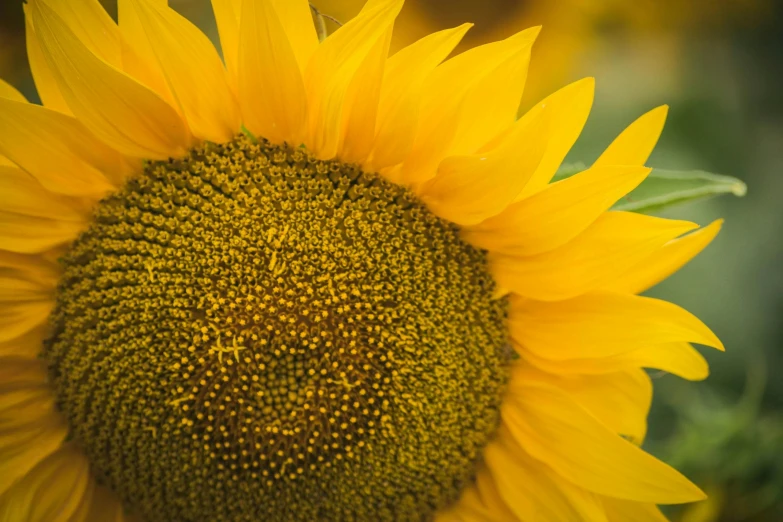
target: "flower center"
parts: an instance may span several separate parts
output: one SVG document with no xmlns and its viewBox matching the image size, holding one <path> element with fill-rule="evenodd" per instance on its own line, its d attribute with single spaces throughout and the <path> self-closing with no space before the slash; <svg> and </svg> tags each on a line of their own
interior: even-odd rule
<svg viewBox="0 0 783 522">
<path fill-rule="evenodd" d="M 432 215 L 410 192 L 350 165 L 314 160 L 305 150 L 253 143 L 242 135 L 226 145 L 205 144 L 183 159 L 149 164 L 141 175 L 98 206 L 92 224 L 65 254 L 51 337 L 44 348 L 61 409 L 99 477 L 148 521 L 202 521 L 425 520 L 453 500 L 471 479 L 476 459 L 495 429 L 506 376 L 505 300 L 495 300 L 484 253 L 461 241 L 456 227 Z"/>
</svg>

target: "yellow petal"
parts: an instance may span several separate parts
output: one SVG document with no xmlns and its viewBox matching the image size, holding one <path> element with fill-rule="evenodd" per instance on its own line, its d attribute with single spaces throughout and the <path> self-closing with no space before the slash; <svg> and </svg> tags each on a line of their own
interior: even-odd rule
<svg viewBox="0 0 783 522">
<path fill-rule="evenodd" d="M 8 83 L 0 79 L 0 98 L 3 98 L 22 103 L 27 103 L 26 98 L 14 87 Z"/>
<path fill-rule="evenodd" d="M 664 105 L 653 110 L 640 117 L 620 134 L 599 158 L 593 166 L 620 165 L 644 165 L 655 146 L 662 131 L 668 111 L 668 106 Z"/>
<path fill-rule="evenodd" d="M 272 4 L 293 51 L 302 74 L 306 71 L 309 62 L 319 45 L 318 36 L 315 29 L 310 4 L 307 0 L 271 0 Z"/>
<path fill-rule="evenodd" d="M 541 26 L 528 29 L 508 39 L 506 43 L 510 46 L 511 53 L 498 67 L 484 78 L 480 78 L 464 101 L 454 139 L 449 148 L 449 154 L 469 154 L 474 152 L 514 124 L 517 119 L 521 97 L 526 81 L 532 46 L 541 30 Z"/>
<path fill-rule="evenodd" d="M 114 493 L 106 487 L 96 486 L 88 511 L 82 522 L 122 522 L 129 519 L 125 516 L 123 506 Z"/>
<path fill-rule="evenodd" d="M 160 64 L 172 92 L 176 98 L 194 135 L 201 139 L 216 142 L 230 141 L 241 128 L 240 114 L 223 65 L 212 43 L 197 27 L 172 9 L 153 0 L 137 0 L 131 3 L 143 26 L 150 44 Z"/>
<path fill-rule="evenodd" d="M 137 13 L 137 9 L 133 4 L 139 0 L 117 0 L 119 30 L 122 36 L 122 70 L 127 74 L 155 92 L 184 118 L 179 105 L 169 87 L 164 73 L 147 36 L 144 26 Z M 167 0 L 153 0 L 163 7 L 167 6 Z"/>
<path fill-rule="evenodd" d="M 46 364 L 42 361 L 21 360 L 13 358 L 11 359 L 4 359 L 2 365 L 0 365 L 0 396 L 4 397 L 10 392 L 21 390 L 29 390 L 33 393 L 47 389 L 47 371 Z M 13 421 L 15 416 L 5 416 L 4 419 Z M 0 406 L 5 404 L 3 401 Z"/>
<path fill-rule="evenodd" d="M 387 37 L 387 33 L 402 6 L 402 0 L 386 0 L 378 2 L 374 8 L 365 11 L 330 35 L 318 48 L 312 56 L 305 75 L 305 85 L 308 98 L 308 131 L 305 138 L 305 143 L 314 154 L 321 159 L 328 159 L 336 156 L 344 119 L 344 107 L 346 103 L 346 96 L 358 71 L 379 40 Z"/>
<path fill-rule="evenodd" d="M 554 250 L 530 257 L 519 257 L 495 254 L 491 255 L 491 269 L 498 285 L 526 297 L 547 301 L 567 299 L 588 292 L 605 284 L 631 269 L 668 241 L 698 226 L 690 222 L 670 220 L 626 212 L 606 212 L 580 235 L 570 242 Z"/>
<path fill-rule="evenodd" d="M 0 210 L 0 242 L 3 248 L 12 252 L 32 254 L 41 253 L 74 240 L 82 231 L 84 227 L 83 223 L 42 218 L 10 213 Z"/>
<path fill-rule="evenodd" d="M 59 448 L 67 433 L 67 428 L 54 409 L 54 398 L 48 388 L 45 365 L 39 360 L 2 357 L 0 361 L 0 499 L 5 491 L 48 456 Z"/>
<path fill-rule="evenodd" d="M 250 131 L 275 143 L 287 142 L 295 147 L 301 142 L 306 116 L 306 97 L 303 80 L 292 48 L 270 0 L 260 0 L 256 2 L 244 2 L 243 6 L 238 57 L 238 93 L 245 125 Z"/>
<path fill-rule="evenodd" d="M 22 3 L 25 16 L 25 22 L 26 42 L 28 61 L 38 94 L 44 106 L 50 109 L 70 115 L 72 113 L 61 93 L 54 76 L 49 67 L 32 23 L 32 19 L 28 3 Z"/>
<path fill-rule="evenodd" d="M 70 195 L 87 195 L 97 199 L 116 187 L 104 176 L 104 170 L 119 169 L 122 159 L 119 154 L 99 141 L 76 119 L 58 112 L 36 105 L 0 99 L 0 152 L 30 174 L 47 189 L 53 192 Z"/>
<path fill-rule="evenodd" d="M 544 462 L 565 479 L 582 488 L 603 495 L 642 502 L 661 503 L 680 503 L 701 500 L 706 496 L 693 484 L 675 470 L 616 434 L 568 397 L 566 393 L 553 387 L 529 383 L 510 390 L 501 408 L 503 423 L 509 428 L 518 444 L 538 460 Z"/>
<path fill-rule="evenodd" d="M 44 323 L 53 307 L 53 301 L 44 300 L 40 301 L 17 302 L 11 303 L 2 303 L 2 312 L 0 315 L 0 342 L 8 341 L 24 334 Z"/>
<path fill-rule="evenodd" d="M 376 126 L 374 147 L 370 158 L 366 165 L 368 171 L 377 171 L 402 162 L 410 150 L 414 142 L 420 108 L 421 90 L 427 77 L 449 54 L 459 42 L 472 24 L 464 24 L 453 29 L 444 30 L 427 36 L 399 51 L 387 61 L 381 91 Z"/>
<path fill-rule="evenodd" d="M 668 522 L 668 519 L 663 515 L 658 507 L 654 504 L 634 502 L 610 497 L 606 497 L 603 501 L 609 522 Z"/>
<path fill-rule="evenodd" d="M 474 484 L 469 485 L 462 490 L 459 500 L 449 508 L 436 513 L 435 522 L 496 522 L 501 520 L 505 522 L 518 522 L 518 518 L 510 511 L 503 500 L 501 499 L 493 480 L 484 466 L 480 466 L 477 472 Z"/>
<path fill-rule="evenodd" d="M 722 226 L 724 220 L 720 219 L 705 227 L 680 238 L 668 242 L 632 270 L 616 278 L 603 287 L 603 289 L 620 292 L 641 293 L 672 275 L 704 249 L 716 237 Z"/>
<path fill-rule="evenodd" d="M 637 368 L 650 368 L 664 371 L 689 380 L 703 380 L 708 376 L 709 372 L 708 364 L 702 355 L 688 343 L 668 343 L 670 344 L 648 346 L 610 356 L 598 357 L 587 357 L 563 360 L 553 360 L 537 356 L 532 352 L 517 344 L 515 348 L 525 360 L 547 372 L 567 375 L 582 374 L 598 375 Z"/>
<path fill-rule="evenodd" d="M 184 124 L 175 110 L 153 92 L 95 55 L 78 39 L 57 14 L 39 1 L 33 0 L 30 4 L 33 23 L 49 65 L 63 95 L 73 112 L 98 138 L 124 154 L 149 159 L 163 159 L 184 154 L 190 144 L 190 137 Z"/>
<path fill-rule="evenodd" d="M 15 431 L 13 442 L 0 435 L 3 440 L 0 444 L 0 502 L 5 491 L 25 476 L 41 461 L 61 446 L 67 434 L 67 427 L 62 423 L 54 423 L 50 420 L 42 420 L 37 427 Z M 53 411 L 49 413 L 53 416 L 57 413 Z"/>
<path fill-rule="evenodd" d="M 70 2 L 47 0 L 38 0 L 43 2 L 61 17 L 68 27 L 91 52 L 112 66 L 125 72 L 156 92 L 170 104 L 175 105 L 175 101 L 165 82 L 162 72 L 146 39 L 142 25 L 133 11 L 128 9 L 128 3 L 137 0 L 119 0 L 118 5 L 119 17 L 125 23 L 119 28 L 103 8 L 98 0 L 77 0 Z M 144 61 L 137 51 L 147 52 Z M 165 6 L 167 0 L 153 0 Z M 147 47 L 133 48 L 132 45 Z"/>
<path fill-rule="evenodd" d="M 46 260 L 39 256 L 35 256 L 12 253 L 4 250 L 0 250 L 0 274 L 17 274 L 22 278 L 39 281 L 43 284 L 47 284 L 52 288 L 56 287 L 60 274 L 60 268 L 56 263 Z"/>
<path fill-rule="evenodd" d="M 593 168 L 549 186 L 528 198 L 517 202 L 498 215 L 463 231 L 463 237 L 472 244 L 489 251 L 512 255 L 528 256 L 547 252 L 563 245 L 581 233 L 615 202 L 639 184 L 651 170 L 641 167 L 609 166 Z"/>
<path fill-rule="evenodd" d="M 594 96 L 595 82 L 593 78 L 585 78 L 569 85 L 557 91 L 538 104 L 549 113 L 549 126 L 552 136 L 548 143 L 547 151 L 537 170 L 517 199 L 521 200 L 544 188 L 550 181 L 580 134 L 586 121 L 592 106 Z M 526 114 L 523 119 L 531 116 Z"/>
<path fill-rule="evenodd" d="M 53 298 L 53 288 L 45 282 L 32 281 L 26 278 L 0 273 L 0 307 L 10 302 L 21 301 L 34 301 L 47 300 Z"/>
<path fill-rule="evenodd" d="M 526 365 L 519 364 L 515 369 L 512 383 L 527 382 L 540 382 L 554 386 L 568 394 L 570 398 L 589 412 L 614 432 L 627 437 L 639 446 L 644 439 L 647 427 L 647 417 L 652 399 L 652 383 L 646 372 L 637 368 L 625 371 L 594 375 L 569 375 L 546 373 Z"/>
<path fill-rule="evenodd" d="M 90 477 L 89 465 L 86 458 L 71 446 L 65 446 L 42 461 L 25 476 L 16 482 L 0 499 L 0 520 L 34 522 L 67 522 L 77 512 L 85 494 L 89 493 Z"/>
<path fill-rule="evenodd" d="M 337 155 L 341 160 L 347 163 L 364 163 L 371 152 L 374 141 L 374 136 L 382 82 L 392 33 L 390 27 L 385 34 L 378 39 L 357 70 L 346 93 L 343 111 L 343 121 Z"/>
<path fill-rule="evenodd" d="M 502 498 L 517 518 L 522 521 L 594 522 L 607 522 L 599 496 L 574 485 L 558 475 L 548 466 L 531 458 L 514 438 L 506 428 L 500 428 L 495 440 L 490 442 L 484 451 L 484 458 L 493 479 Z"/>
<path fill-rule="evenodd" d="M 219 35 L 222 52 L 230 80 L 236 86 L 238 71 L 238 53 L 240 48 L 239 44 L 240 24 L 240 16 L 243 2 L 240 0 L 211 0 Z"/>
<path fill-rule="evenodd" d="M 475 488 L 483 510 L 488 516 L 491 521 L 503 520 L 511 522 L 517 519 L 500 492 L 497 482 L 486 465 L 486 462 L 478 465 L 475 481 Z"/>
<path fill-rule="evenodd" d="M 440 163 L 436 176 L 416 190 L 421 198 L 435 214 L 460 225 L 474 225 L 503 211 L 514 199 L 536 170 L 546 149 L 549 133 L 541 132 L 536 120 L 527 120 L 519 125 L 497 149 L 470 156 L 450 156 Z"/>
<path fill-rule="evenodd" d="M 42 347 L 44 339 L 47 334 L 47 325 L 42 322 L 39 326 L 32 329 L 27 332 L 8 340 L 0 341 L 0 358 L 5 357 L 11 357 L 33 359 L 38 357 Z"/>
<path fill-rule="evenodd" d="M 438 164 L 447 156 L 473 153 L 514 122 L 524 81 L 531 48 L 540 28 L 536 27 L 521 32 L 505 40 L 471 49 L 441 64 L 428 78 L 422 91 L 420 119 L 415 141 L 410 154 L 391 176 L 404 184 L 420 183 L 434 176 Z"/>
<path fill-rule="evenodd" d="M 94 54 L 113 66 L 118 68 L 122 66 L 120 39 L 120 34 L 117 26 L 101 5 L 100 0 L 70 0 L 66 2 L 59 0 L 37 0 L 45 5 L 60 17 L 77 38 Z"/>
<path fill-rule="evenodd" d="M 86 518 L 93 506 L 93 499 L 96 488 L 96 484 L 92 474 L 88 479 L 87 484 L 76 508 L 68 519 L 68 522 L 85 522 Z"/>
<path fill-rule="evenodd" d="M 676 305 L 662 300 L 625 294 L 595 292 L 564 301 L 544 302 L 513 298 L 509 321 L 510 334 L 516 343 L 540 357 L 557 360 L 610 356 L 648 346 L 680 342 L 695 342 L 723 350 L 723 345 L 711 330 L 694 316 Z"/>
<path fill-rule="evenodd" d="M 86 222 L 88 213 L 82 204 L 73 199 L 55 194 L 47 190 L 29 174 L 17 168 L 4 166 L 0 166 L 0 210 L 7 212 L 30 216 L 69 221 Z"/>
</svg>

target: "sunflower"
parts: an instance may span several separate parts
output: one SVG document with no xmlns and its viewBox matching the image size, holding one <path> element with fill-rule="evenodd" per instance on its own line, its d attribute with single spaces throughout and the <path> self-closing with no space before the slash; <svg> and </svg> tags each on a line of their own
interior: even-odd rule
<svg viewBox="0 0 783 522">
<path fill-rule="evenodd" d="M 43 106 L 30 104 L 7 83 L 0 88 L 0 271 L 0 521 L 309 521 L 315 520 L 558 521 L 664 521 L 655 504 L 698 501 L 704 494 L 680 474 L 641 450 L 652 383 L 643 368 L 657 368 L 692 380 L 706 377 L 708 367 L 691 342 L 722 348 L 719 339 L 699 320 L 674 304 L 636 295 L 674 272 L 709 243 L 719 228 L 608 209 L 649 174 L 645 162 L 662 128 L 667 108 L 657 108 L 628 126 L 588 170 L 556 183 L 549 183 L 585 123 L 594 94 L 592 78 L 561 88 L 517 120 L 516 115 L 537 27 L 446 59 L 470 26 L 465 25 L 431 34 L 387 58 L 390 34 L 402 0 L 370 0 L 358 16 L 319 42 L 307 2 L 296 0 L 213 0 L 226 66 L 205 35 L 159 0 L 120 0 L 118 26 L 94 0 L 28 0 L 26 7 L 28 56 Z"/>
</svg>

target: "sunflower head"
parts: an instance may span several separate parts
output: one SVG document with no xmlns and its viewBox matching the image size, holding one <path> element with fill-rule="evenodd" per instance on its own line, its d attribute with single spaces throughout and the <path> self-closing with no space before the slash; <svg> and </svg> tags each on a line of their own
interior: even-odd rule
<svg viewBox="0 0 783 522">
<path fill-rule="evenodd" d="M 152 163 L 120 191 L 100 202 L 91 224 L 64 254 L 51 335 L 44 349 L 59 403 L 99 476 L 145 514 L 161 514 L 166 519 L 244 520 L 252 514 L 268 520 L 287 520 L 293 505 L 298 520 L 339 519 L 344 512 L 356 513 L 369 520 L 378 511 L 396 519 L 411 519 L 453 502 L 471 478 L 477 456 L 495 429 L 509 354 L 504 324 L 506 300 L 492 299 L 494 284 L 487 270 L 485 253 L 461 241 L 456 227 L 433 215 L 410 192 L 353 166 L 316 160 L 304 150 L 251 142 L 242 135 L 223 145 L 207 144 L 176 161 Z M 160 490 L 174 486 L 177 504 Z M 139 462 L 129 474 L 127 460 Z M 415 463 L 417 473 L 411 473 L 405 462 Z"/>
<path fill-rule="evenodd" d="M 0 520 L 102 521 L 135 517 L 143 521 L 297 520 L 594 521 L 661 520 L 655 504 L 700 499 L 699 488 L 640 449 L 651 390 L 647 366 L 694 379 L 706 377 L 706 364 L 688 342 L 722 347 L 706 326 L 676 305 L 636 295 L 676 270 L 712 240 L 720 223 L 695 231 L 692 223 L 608 210 L 650 172 L 643 166 L 661 130 L 666 108 L 656 109 L 634 122 L 589 169 L 561 182 L 549 183 L 584 125 L 593 97 L 592 79 L 570 84 L 516 118 L 537 27 L 446 59 L 470 26 L 437 32 L 389 56 L 390 33 L 402 1 L 371 0 L 356 18 L 319 42 L 307 1 L 213 0 L 224 59 L 201 32 L 160 0 L 120 0 L 117 24 L 92 0 L 29 0 L 26 7 L 29 58 L 43 106 L 31 105 L 8 84 L 0 84 L 0 302 L 5 318 L 0 325 Z"/>
</svg>

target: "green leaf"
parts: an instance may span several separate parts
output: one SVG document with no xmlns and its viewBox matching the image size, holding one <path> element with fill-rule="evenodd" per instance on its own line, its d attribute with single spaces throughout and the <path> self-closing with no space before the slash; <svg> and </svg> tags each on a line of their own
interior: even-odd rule
<svg viewBox="0 0 783 522">
<path fill-rule="evenodd" d="M 659 169 L 654 169 L 642 184 L 614 205 L 612 209 L 646 213 L 660 210 L 678 204 L 707 198 L 725 194 L 733 194 L 740 197 L 745 196 L 747 188 L 743 181 L 729 176 L 714 174 L 702 171 L 678 171 Z M 562 164 L 551 182 L 561 181 L 588 168 L 582 163 Z"/>
<path fill-rule="evenodd" d="M 702 171 L 675 171 L 659 169 L 654 169 L 642 184 L 614 205 L 613 209 L 646 213 L 659 210 L 678 204 L 712 197 L 724 194 L 732 194 L 742 198 L 746 193 L 747 187 L 741 180 L 728 176 L 714 174 Z"/>
</svg>

